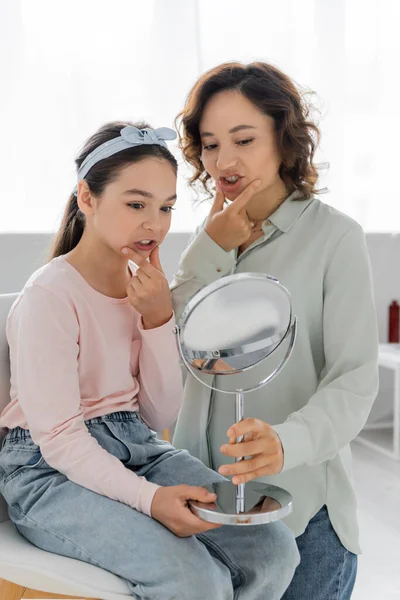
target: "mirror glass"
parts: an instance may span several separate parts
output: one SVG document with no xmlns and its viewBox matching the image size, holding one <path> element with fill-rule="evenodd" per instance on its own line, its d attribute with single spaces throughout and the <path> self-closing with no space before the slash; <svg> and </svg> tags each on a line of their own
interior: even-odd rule
<svg viewBox="0 0 400 600">
<path fill-rule="evenodd" d="M 205 293 L 198 293 L 188 304 L 179 323 L 181 348 L 185 358 L 191 366 L 206 373 L 223 374 L 240 372 L 255 365 L 273 352 L 285 336 L 291 323 L 292 315 L 290 297 L 286 289 L 276 279 L 264 274 L 243 273 L 225 277 L 208 286 Z"/>
</svg>

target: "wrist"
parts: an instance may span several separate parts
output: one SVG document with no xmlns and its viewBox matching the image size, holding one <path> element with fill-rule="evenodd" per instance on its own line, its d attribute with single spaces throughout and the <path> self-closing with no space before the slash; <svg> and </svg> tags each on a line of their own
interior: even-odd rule
<svg viewBox="0 0 400 600">
<path fill-rule="evenodd" d="M 160 486 L 155 492 L 150 505 L 150 516 L 154 518 L 153 510 L 154 510 L 156 502 L 156 498 L 157 494 L 161 488 Z"/>
<path fill-rule="evenodd" d="M 158 328 L 164 325 L 170 321 L 173 315 L 173 311 L 171 309 L 171 313 L 166 317 L 160 317 L 160 316 L 156 319 L 149 318 L 145 317 L 142 316 L 142 321 L 143 327 L 145 330 Z"/>
<path fill-rule="evenodd" d="M 214 243 L 215 243 L 223 249 L 225 250 L 221 244 L 218 239 L 218 235 L 216 236 L 213 231 L 212 228 L 212 227 L 206 225 L 204 229 L 204 230 Z"/>
</svg>

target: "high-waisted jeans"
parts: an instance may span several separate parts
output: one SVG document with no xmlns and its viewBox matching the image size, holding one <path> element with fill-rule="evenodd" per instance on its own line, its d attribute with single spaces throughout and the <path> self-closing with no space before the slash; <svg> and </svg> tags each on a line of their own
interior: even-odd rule
<svg viewBox="0 0 400 600">
<path fill-rule="evenodd" d="M 197 536 L 179 538 L 157 521 L 121 503 L 74 483 L 46 462 L 28 430 L 17 427 L 10 430 L 4 439 L 0 453 L 0 491 L 8 505 L 10 518 L 23 536 L 36 546 L 50 552 L 87 562 L 109 571 L 126 580 L 133 597 L 164 600 L 225 600 L 235 598 L 243 600 L 279 600 L 289 585 L 299 561 L 299 554 L 292 532 L 281 522 L 249 527 L 224 526 Z M 136 412 L 121 411 L 85 421 L 88 431 L 107 451 L 119 458 L 126 467 L 162 486 L 185 484 L 199 486 L 220 481 L 222 477 L 183 450 L 177 450 L 167 442 L 158 439 Z"/>
</svg>

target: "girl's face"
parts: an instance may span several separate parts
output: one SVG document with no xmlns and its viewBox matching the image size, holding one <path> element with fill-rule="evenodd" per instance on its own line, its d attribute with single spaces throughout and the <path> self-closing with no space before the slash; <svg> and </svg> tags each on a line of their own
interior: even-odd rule
<svg viewBox="0 0 400 600">
<path fill-rule="evenodd" d="M 280 188 L 283 183 L 279 176 L 279 169 L 281 162 L 281 157 L 277 148 L 273 119 L 260 111 L 254 104 L 238 91 L 231 90 L 218 93 L 211 98 L 206 105 L 200 123 L 200 135 L 202 143 L 201 159 L 205 170 L 220 186 L 226 197 L 232 201 L 243 191 L 246 186 L 256 179 L 262 181 L 257 196 L 262 196 L 264 192 L 275 187 Z"/>
<path fill-rule="evenodd" d="M 156 245 L 160 245 L 171 227 L 171 215 L 176 199 L 176 175 L 172 166 L 165 159 L 151 158 L 146 158 L 138 162 L 123 168 L 120 172 L 116 180 L 107 185 L 100 198 L 93 198 L 92 211 L 87 215 L 89 228 L 102 242 L 120 255 L 122 247 L 127 246 L 147 258 Z"/>
</svg>

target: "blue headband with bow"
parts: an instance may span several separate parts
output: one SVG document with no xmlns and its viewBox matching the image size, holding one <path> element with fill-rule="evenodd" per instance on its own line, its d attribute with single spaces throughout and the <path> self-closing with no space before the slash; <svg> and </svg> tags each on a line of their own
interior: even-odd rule
<svg viewBox="0 0 400 600">
<path fill-rule="evenodd" d="M 139 129 L 133 126 L 127 126 L 120 130 L 120 135 L 102 144 L 90 153 L 85 159 L 79 169 L 77 175 L 78 181 L 84 179 L 89 171 L 96 163 L 121 151 L 135 146 L 144 145 L 160 145 L 167 148 L 166 140 L 174 140 L 177 136 L 176 132 L 172 129 L 166 127 L 158 128 L 154 130 L 149 128 Z M 77 194 L 77 186 L 74 191 L 75 195 Z"/>
</svg>

